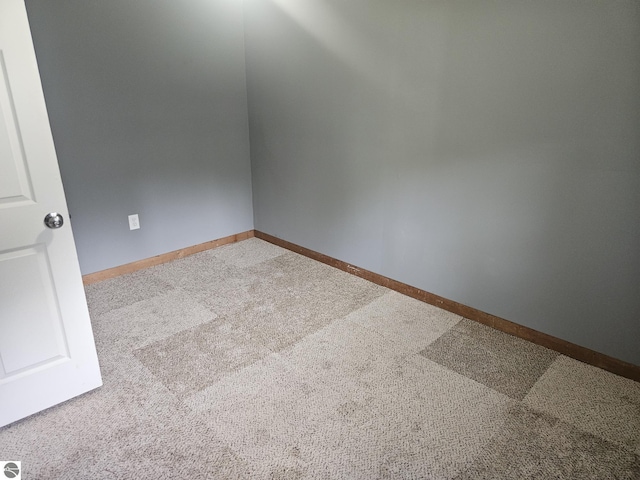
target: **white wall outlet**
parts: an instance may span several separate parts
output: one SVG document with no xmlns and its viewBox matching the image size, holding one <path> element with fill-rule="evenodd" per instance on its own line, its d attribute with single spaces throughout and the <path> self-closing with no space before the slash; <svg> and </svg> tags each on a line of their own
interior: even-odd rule
<svg viewBox="0 0 640 480">
<path fill-rule="evenodd" d="M 140 229 L 139 217 L 138 214 L 128 215 L 129 226 L 130 230 Z"/>
</svg>

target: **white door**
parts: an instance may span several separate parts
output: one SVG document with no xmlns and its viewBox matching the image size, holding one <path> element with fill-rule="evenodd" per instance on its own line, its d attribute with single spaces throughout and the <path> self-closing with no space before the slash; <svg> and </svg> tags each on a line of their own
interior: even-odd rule
<svg viewBox="0 0 640 480">
<path fill-rule="evenodd" d="M 68 213 L 42 90 L 25 7 L 23 0 L 0 0 L 0 427 L 100 386 L 102 382 Z M 49 212 L 57 212 L 62 215 L 64 223 L 60 228 L 47 228 L 43 220 Z"/>
</svg>

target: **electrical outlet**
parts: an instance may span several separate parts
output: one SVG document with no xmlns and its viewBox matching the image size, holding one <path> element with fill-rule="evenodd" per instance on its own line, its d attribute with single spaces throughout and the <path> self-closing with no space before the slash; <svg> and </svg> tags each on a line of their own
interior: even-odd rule
<svg viewBox="0 0 640 480">
<path fill-rule="evenodd" d="M 130 230 L 140 229 L 139 217 L 138 214 L 128 215 L 129 226 Z"/>
</svg>

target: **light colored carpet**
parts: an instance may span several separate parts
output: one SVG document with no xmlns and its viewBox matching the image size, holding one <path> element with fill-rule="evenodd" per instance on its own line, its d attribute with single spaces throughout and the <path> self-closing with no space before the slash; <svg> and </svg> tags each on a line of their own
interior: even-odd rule
<svg viewBox="0 0 640 480">
<path fill-rule="evenodd" d="M 252 239 L 86 287 L 104 381 L 104 387 L 0 430 L 0 459 L 22 461 L 25 479 L 387 479 L 640 479 L 640 384 L 597 369 L 401 295 L 257 239 Z"/>
</svg>

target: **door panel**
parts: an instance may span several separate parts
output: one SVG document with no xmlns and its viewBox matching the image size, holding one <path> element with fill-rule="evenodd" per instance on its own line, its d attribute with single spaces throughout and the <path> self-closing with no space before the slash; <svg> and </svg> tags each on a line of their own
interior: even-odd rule
<svg viewBox="0 0 640 480">
<path fill-rule="evenodd" d="M 65 198 L 33 48 L 25 7 L 22 0 L 0 0 L 0 427 L 100 386 L 102 382 Z M 60 228 L 50 229 L 45 226 L 44 219 L 49 212 L 57 212 L 63 215 L 65 222 Z"/>
<path fill-rule="evenodd" d="M 8 75 L 3 52 L 0 50 L 0 173 L 0 208 L 5 204 L 28 200 L 32 200 L 33 196 L 31 190 L 22 147 L 17 126 L 17 120 L 14 107 L 11 100 L 11 94 L 8 87 Z"/>
<path fill-rule="evenodd" d="M 64 331 L 59 307 L 51 279 L 51 271 L 44 244 L 35 246 L 0 254 L 0 291 L 10 299 L 28 298 L 40 300 L 25 302 L 7 302 L 6 314 L 8 318 L 17 318 L 21 320 L 12 322 L 6 321 L 0 322 L 1 379 L 52 360 L 69 357 L 64 338 Z"/>
</svg>

